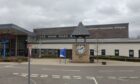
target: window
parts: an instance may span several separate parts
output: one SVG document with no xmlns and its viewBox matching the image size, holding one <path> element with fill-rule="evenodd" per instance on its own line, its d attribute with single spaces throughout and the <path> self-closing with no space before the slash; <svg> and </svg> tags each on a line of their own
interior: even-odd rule
<svg viewBox="0 0 140 84">
<path fill-rule="evenodd" d="M 45 35 L 45 38 L 48 38 L 48 35 Z"/>
<path fill-rule="evenodd" d="M 71 35 L 68 35 L 68 38 L 71 38 Z"/>
<path fill-rule="evenodd" d="M 105 56 L 106 54 L 106 53 L 105 49 L 102 49 L 101 51 L 101 55 Z"/>
<path fill-rule="evenodd" d="M 115 56 L 119 56 L 119 50 L 117 49 L 115 49 Z"/>
<path fill-rule="evenodd" d="M 134 57 L 134 50 L 129 50 L 129 57 Z"/>
<path fill-rule="evenodd" d="M 94 49 L 90 49 L 90 56 L 94 56 Z"/>
<path fill-rule="evenodd" d="M 138 57 L 140 58 L 140 50 L 138 50 L 138 55 L 139 53 Z"/>
</svg>

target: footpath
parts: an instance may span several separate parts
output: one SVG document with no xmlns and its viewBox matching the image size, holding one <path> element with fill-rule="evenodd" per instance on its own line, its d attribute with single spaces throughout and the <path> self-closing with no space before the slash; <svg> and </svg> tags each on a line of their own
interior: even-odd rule
<svg viewBox="0 0 140 84">
<path fill-rule="evenodd" d="M 68 59 L 67 58 L 65 62 L 65 60 L 55 59 L 45 58 L 47 59 L 31 59 L 31 64 L 36 65 L 51 65 L 66 66 L 140 66 L 140 62 L 132 62 L 118 61 L 107 60 L 103 60 L 99 59 L 100 60 L 94 60 L 94 63 L 73 63 Z M 16 62 L 0 62 L 0 64 L 16 64 Z M 19 63 L 22 64 L 28 64 L 28 62 L 21 62 L 23 63 Z M 102 62 L 106 62 L 106 65 L 103 65 Z"/>
<path fill-rule="evenodd" d="M 97 60 L 94 60 L 94 63 L 73 63 L 68 59 L 67 58 L 65 62 L 65 60 L 55 59 L 31 59 L 31 64 L 46 65 L 58 65 L 62 66 L 60 65 L 65 66 L 140 66 L 140 62 L 131 62 L 119 61 L 105 60 L 99 60 L 101 59 Z M 106 62 L 106 65 L 103 65 L 102 62 Z"/>
</svg>

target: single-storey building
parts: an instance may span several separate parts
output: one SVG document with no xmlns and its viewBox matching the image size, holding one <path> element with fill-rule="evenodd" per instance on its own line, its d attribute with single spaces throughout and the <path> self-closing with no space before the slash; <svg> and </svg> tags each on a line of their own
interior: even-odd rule
<svg viewBox="0 0 140 84">
<path fill-rule="evenodd" d="M 0 27 L 0 56 L 27 56 L 28 52 L 27 45 L 31 45 L 30 46 L 32 50 L 32 55 L 33 57 L 37 57 L 54 56 L 59 57 L 59 53 L 61 48 L 66 48 L 66 56 L 71 58 L 72 56 L 72 44 L 76 43 L 75 42 L 75 38 L 73 38 L 71 34 L 72 34 L 73 30 L 78 26 L 65 27 L 45 28 L 37 28 L 33 30 L 33 32 L 26 30 L 25 29 L 13 24 L 1 24 Z M 84 25 L 87 30 L 89 31 L 90 35 L 87 39 L 87 44 L 89 44 L 90 51 L 90 55 L 94 56 L 98 55 L 107 56 L 109 55 L 114 56 L 120 56 L 135 57 L 139 57 L 140 59 L 140 39 L 130 39 L 129 36 L 129 24 L 127 23 L 121 23 L 117 24 L 113 24 L 93 25 Z M 83 42 L 85 40 L 81 39 L 78 39 L 79 42 Z"/>
</svg>

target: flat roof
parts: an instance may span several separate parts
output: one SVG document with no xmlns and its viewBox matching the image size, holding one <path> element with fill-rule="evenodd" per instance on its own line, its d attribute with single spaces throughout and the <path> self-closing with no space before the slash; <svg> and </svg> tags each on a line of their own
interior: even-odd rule
<svg viewBox="0 0 140 84">
<path fill-rule="evenodd" d="M 34 33 L 27 30 L 14 24 L 0 24 L 0 32 L 1 34 L 6 33 L 11 33 L 17 35 L 33 35 Z"/>
</svg>

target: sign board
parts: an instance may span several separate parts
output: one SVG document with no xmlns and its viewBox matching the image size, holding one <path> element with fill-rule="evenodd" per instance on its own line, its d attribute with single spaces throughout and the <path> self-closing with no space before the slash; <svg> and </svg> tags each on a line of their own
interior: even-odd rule
<svg viewBox="0 0 140 84">
<path fill-rule="evenodd" d="M 61 58 L 65 58 L 66 56 L 66 49 L 64 48 L 62 49 L 60 49 L 60 56 Z"/>
<path fill-rule="evenodd" d="M 31 47 L 33 46 L 31 44 L 27 44 L 27 47 L 29 51 L 29 56 L 31 56 L 32 51 Z"/>
<path fill-rule="evenodd" d="M 32 46 L 32 44 L 27 44 L 27 48 L 31 48 Z"/>
</svg>

